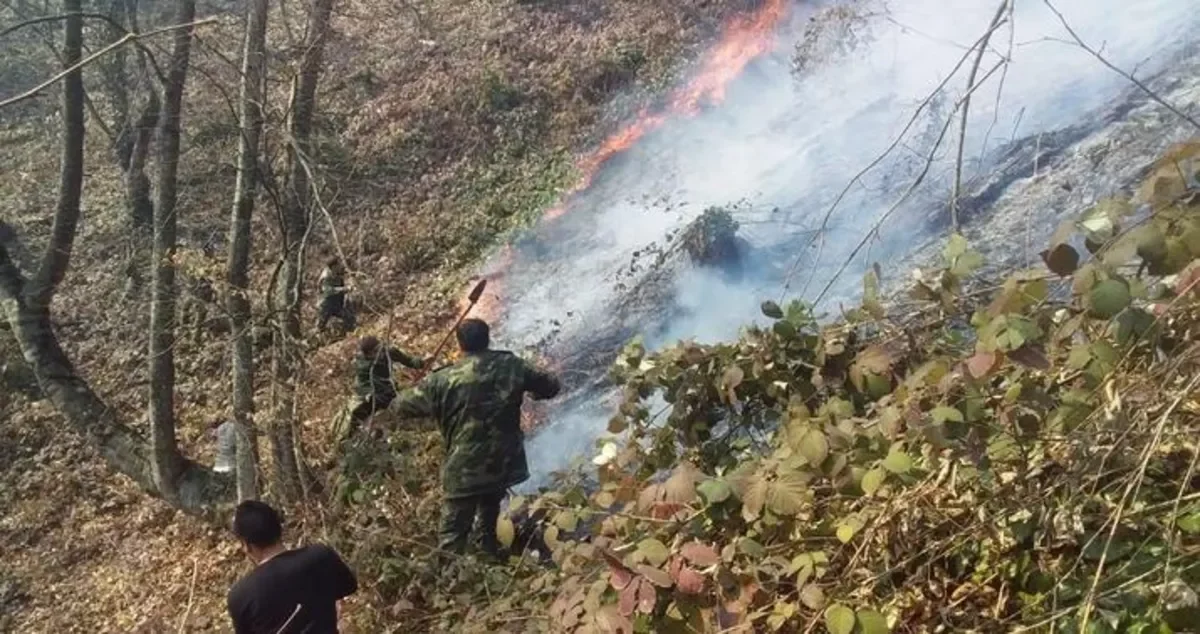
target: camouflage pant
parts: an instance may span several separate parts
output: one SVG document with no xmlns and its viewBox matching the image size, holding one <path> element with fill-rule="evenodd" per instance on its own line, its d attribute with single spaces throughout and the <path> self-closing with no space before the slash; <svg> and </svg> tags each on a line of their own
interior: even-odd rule
<svg viewBox="0 0 1200 634">
<path fill-rule="evenodd" d="M 497 492 L 481 494 L 469 497 L 444 500 L 443 505 L 439 538 L 439 547 L 444 550 L 460 554 L 464 553 L 477 516 L 477 541 L 481 549 L 486 553 L 494 556 L 500 554 L 500 546 L 496 534 L 496 528 L 500 510 L 500 505 L 507 492 L 502 490 Z"/>
</svg>

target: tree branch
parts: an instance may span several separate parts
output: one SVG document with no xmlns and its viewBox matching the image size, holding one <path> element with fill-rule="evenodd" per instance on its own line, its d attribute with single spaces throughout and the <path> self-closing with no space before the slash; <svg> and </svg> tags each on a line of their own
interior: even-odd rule
<svg viewBox="0 0 1200 634">
<path fill-rule="evenodd" d="M 999 27 L 1002 23 L 1005 11 L 1010 5 L 1010 0 L 1002 0 L 991 21 L 988 30 L 983 39 L 978 45 L 977 52 L 968 76 L 967 87 L 968 93 L 963 102 L 961 117 L 953 188 L 950 207 L 951 225 L 953 233 L 959 232 L 959 202 L 961 191 L 962 167 L 970 103 L 970 95 L 975 83 L 980 64 L 985 53 L 991 36 Z"/>
<path fill-rule="evenodd" d="M 1131 82 L 1145 93 L 1148 97 L 1184 120 L 1200 131 L 1200 121 L 1182 111 L 1159 96 L 1142 82 L 1129 73 L 1119 68 L 1106 59 L 1102 54 L 1085 43 L 1069 24 L 1062 13 L 1054 6 L 1050 0 L 1043 0 L 1046 5 L 1057 17 L 1078 46 L 1089 53 L 1111 70 Z"/>
<path fill-rule="evenodd" d="M 128 43 L 176 30 L 192 28 L 210 24 L 218 21 L 217 17 L 212 17 L 184 24 L 167 26 L 143 33 L 128 33 L 123 37 L 83 59 L 76 64 L 44 82 L 25 92 L 0 102 L 0 109 L 11 106 L 37 96 L 40 92 L 62 79 L 72 72 L 79 70 L 99 58 Z"/>
</svg>

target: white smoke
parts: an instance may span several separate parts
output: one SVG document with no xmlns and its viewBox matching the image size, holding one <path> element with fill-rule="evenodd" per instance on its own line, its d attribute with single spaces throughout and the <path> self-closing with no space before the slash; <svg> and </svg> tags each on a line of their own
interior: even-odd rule
<svg viewBox="0 0 1200 634">
<path fill-rule="evenodd" d="M 782 30 L 774 53 L 753 63 L 729 88 L 726 101 L 697 117 L 672 121 L 605 166 L 593 186 L 570 202 L 566 216 L 536 230 L 537 249 L 520 248 L 505 285 L 506 316 L 497 333 L 500 341 L 518 348 L 549 340 L 565 345 L 584 344 L 593 330 L 604 327 L 623 292 L 617 275 L 638 252 L 659 244 L 709 206 L 749 200 L 736 215 L 745 236 L 769 261 L 738 284 L 702 271 L 680 277 L 675 299 L 683 314 L 669 323 L 623 324 L 632 330 L 651 333 L 651 345 L 686 337 L 711 341 L 735 336 L 740 325 L 758 318 L 759 301 L 780 296 L 790 260 L 805 257 L 789 293 L 812 299 L 880 215 L 898 200 L 923 165 L 955 102 L 963 96 L 973 56 L 966 53 L 984 33 L 999 3 L 995 0 L 903 0 L 886 4 L 862 3 L 856 9 L 868 16 L 863 45 L 797 78 L 792 73 L 792 53 L 812 9 L 795 8 L 796 17 Z M 985 152 L 1010 141 L 1089 122 L 1130 88 L 1128 81 L 1073 44 L 1058 18 L 1042 0 L 1016 0 L 1012 20 L 993 34 L 978 74 L 988 82 L 973 94 L 966 144 L 966 177 L 986 171 Z M 1200 14 L 1194 0 L 1057 0 L 1055 4 L 1078 35 L 1115 65 L 1144 77 L 1162 72 L 1175 56 L 1200 42 Z M 884 226 L 870 255 L 899 253 L 918 240 L 929 216 L 946 213 L 958 126 L 954 124 L 936 154 L 927 180 Z M 594 401 L 553 415 L 552 425 L 529 440 L 530 464 L 539 475 L 565 466 L 602 431 L 609 412 Z M 833 213 L 820 252 L 803 249 L 840 191 L 889 147 L 924 103 L 923 113 L 896 149 L 854 185 Z M 842 277 L 852 283 L 871 259 L 863 255 Z M 944 80 L 946 89 L 930 99 Z"/>
</svg>

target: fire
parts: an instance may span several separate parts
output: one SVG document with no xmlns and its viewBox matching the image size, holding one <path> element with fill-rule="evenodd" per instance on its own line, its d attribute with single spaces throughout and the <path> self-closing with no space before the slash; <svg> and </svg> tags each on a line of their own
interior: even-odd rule
<svg viewBox="0 0 1200 634">
<path fill-rule="evenodd" d="M 747 15 L 736 18 L 727 25 L 717 45 L 706 54 L 694 79 L 674 92 L 661 111 L 643 110 L 634 121 L 605 140 L 597 150 L 582 159 L 579 164 L 580 180 L 565 193 L 558 204 L 544 212 L 543 220 L 550 221 L 564 215 L 573 197 L 589 187 L 602 166 L 614 156 L 628 149 L 646 135 L 676 117 L 695 116 L 703 105 L 719 103 L 724 100 L 726 87 L 753 60 L 770 50 L 774 45 L 773 30 L 787 14 L 788 0 L 765 0 L 757 10 Z M 501 251 L 492 272 L 484 277 L 490 285 L 477 306 L 477 314 L 487 320 L 497 320 L 502 314 L 501 292 L 504 273 L 513 259 L 512 247 L 507 244 Z M 466 307 L 468 300 L 464 297 L 460 304 L 460 311 Z"/>
</svg>

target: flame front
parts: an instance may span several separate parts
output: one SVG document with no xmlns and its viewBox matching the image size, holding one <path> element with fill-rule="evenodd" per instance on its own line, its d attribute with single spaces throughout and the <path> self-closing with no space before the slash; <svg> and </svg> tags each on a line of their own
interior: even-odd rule
<svg viewBox="0 0 1200 634">
<path fill-rule="evenodd" d="M 695 116 L 704 105 L 718 104 L 724 100 L 726 88 L 752 60 L 771 50 L 774 45 L 774 29 L 787 14 L 788 0 L 766 0 L 755 12 L 734 19 L 726 27 L 717 45 L 707 53 L 694 79 L 674 92 L 665 108 L 657 112 L 643 110 L 633 122 L 609 137 L 592 153 L 579 161 L 580 180 L 563 194 L 560 203 L 544 212 L 543 220 L 551 221 L 565 214 L 572 199 L 590 186 L 599 170 L 609 159 L 631 147 L 639 140 L 674 117 Z M 493 272 L 482 277 L 488 279 L 489 287 L 477 306 L 476 314 L 487 321 L 498 321 L 503 313 L 502 300 L 503 277 L 514 257 L 511 245 L 506 245 L 494 261 Z M 460 311 L 470 303 L 465 295 L 460 302 Z"/>
</svg>

